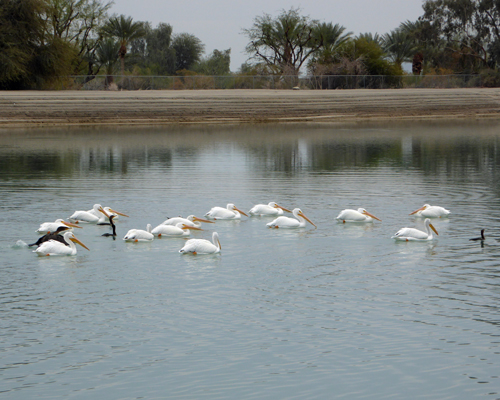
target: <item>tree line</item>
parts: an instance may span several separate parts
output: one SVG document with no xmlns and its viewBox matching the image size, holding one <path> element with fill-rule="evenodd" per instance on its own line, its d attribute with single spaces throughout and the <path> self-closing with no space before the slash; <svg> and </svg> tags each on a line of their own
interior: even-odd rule
<svg viewBox="0 0 500 400">
<path fill-rule="evenodd" d="M 275 17 L 268 14 L 255 17 L 253 25 L 242 31 L 248 39 L 246 50 L 249 57 L 236 74 L 259 75 L 298 75 L 305 72 L 312 75 L 404 75 L 403 63 L 412 63 L 412 74 L 483 74 L 483 83 L 493 86 L 500 85 L 498 69 L 500 62 L 500 2 L 495 0 L 426 0 L 423 4 L 423 14 L 415 21 L 403 21 L 399 27 L 385 34 L 364 33 L 355 36 L 339 23 L 322 22 L 303 15 L 298 7 L 283 11 Z M 149 22 L 136 21 L 124 15 L 108 15 L 113 1 L 99 0 L 0 0 L 0 89 L 49 88 L 65 77 L 72 75 L 85 75 L 89 81 L 98 75 L 107 75 L 106 85 L 112 85 L 114 75 L 230 75 L 230 49 L 215 51 L 204 57 L 205 46 L 200 39 L 190 33 L 174 33 L 172 25 L 163 22 L 154 28 Z"/>
</svg>

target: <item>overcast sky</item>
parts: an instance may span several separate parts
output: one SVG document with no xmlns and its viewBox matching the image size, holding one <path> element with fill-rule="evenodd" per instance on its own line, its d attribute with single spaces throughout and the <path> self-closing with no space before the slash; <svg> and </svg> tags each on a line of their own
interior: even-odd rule
<svg viewBox="0 0 500 400">
<path fill-rule="evenodd" d="M 115 0 L 110 12 L 130 16 L 136 21 L 150 21 L 155 28 L 160 21 L 172 25 L 174 33 L 189 33 L 198 37 L 205 44 L 205 55 L 209 54 L 215 49 L 222 50 L 231 49 L 231 71 L 236 72 L 249 57 L 243 52 L 248 40 L 241 30 L 251 27 L 256 16 L 261 16 L 265 13 L 276 17 L 283 9 L 288 10 L 293 7 L 301 9 L 301 14 L 323 22 L 338 23 L 354 34 L 370 32 L 384 34 L 399 26 L 401 22 L 409 20 L 414 21 L 423 14 L 422 5 L 424 0 L 309 0 L 298 2 L 279 0 L 196 0 L 178 1 L 156 0 Z"/>
</svg>

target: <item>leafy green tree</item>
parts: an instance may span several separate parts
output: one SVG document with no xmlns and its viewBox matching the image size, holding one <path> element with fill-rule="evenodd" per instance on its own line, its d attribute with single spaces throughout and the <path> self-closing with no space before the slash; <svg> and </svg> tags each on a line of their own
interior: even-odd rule
<svg viewBox="0 0 500 400">
<path fill-rule="evenodd" d="M 222 76 L 230 74 L 230 55 L 231 49 L 220 51 L 215 49 L 211 55 L 203 59 L 198 63 L 193 68 L 195 72 L 205 75 L 214 76 Z"/>
<path fill-rule="evenodd" d="M 421 20 L 430 24 L 445 43 L 445 51 L 456 60 L 456 68 L 460 68 L 464 71 L 473 71 L 489 65 L 489 59 L 493 54 L 494 48 L 493 44 L 500 41 L 500 2 L 496 0 L 426 0 L 423 5 L 424 13 Z"/>
<path fill-rule="evenodd" d="M 353 42 L 354 47 L 353 50 L 352 59 L 361 59 L 366 70 L 366 73 L 370 75 L 397 75 L 402 73 L 401 69 L 386 60 L 386 54 L 382 47 L 375 41 L 362 37 L 358 37 Z"/>
<path fill-rule="evenodd" d="M 180 33 L 182 34 L 175 35 L 172 42 L 172 47 L 175 52 L 175 71 L 184 70 L 189 70 L 195 63 L 199 62 L 204 51 L 204 46 L 200 39 L 191 34 L 185 33 Z"/>
<path fill-rule="evenodd" d="M 47 24 L 43 17 L 47 11 L 47 4 L 41 0 L 5 0 L 0 3 L 0 88 L 9 89 L 43 87 L 60 76 L 69 74 L 75 55 L 73 47 L 63 40 L 47 35 Z"/>
<path fill-rule="evenodd" d="M 138 65 L 151 71 L 156 74 L 164 75 L 173 74 L 175 71 L 175 51 L 172 47 L 172 26 L 161 22 L 156 28 L 152 28 L 148 22 L 143 24 L 146 33 L 144 37 L 132 41 L 130 47 L 131 47 L 130 54 Z"/>
<path fill-rule="evenodd" d="M 101 39 L 100 29 L 107 19 L 107 13 L 112 4 L 112 1 L 104 2 L 101 0 L 45 0 L 47 4 L 47 10 L 45 14 L 48 33 L 54 37 L 59 38 L 73 45 L 77 52 L 77 58 L 74 63 L 75 74 L 79 72 L 86 67 L 88 75 L 94 75 L 94 57 L 96 49 Z"/>
<path fill-rule="evenodd" d="M 118 40 L 120 44 L 119 55 L 121 66 L 121 71 L 122 77 L 125 73 L 125 57 L 127 53 L 127 49 L 131 41 L 145 36 L 146 32 L 142 22 L 133 22 L 132 17 L 125 17 L 123 14 L 118 17 L 112 17 L 102 29 L 105 34 Z"/>
<path fill-rule="evenodd" d="M 246 47 L 246 52 L 250 55 L 251 59 L 261 62 L 273 67 L 280 73 L 298 74 L 301 68 L 308 59 L 311 56 L 320 49 L 323 44 L 321 35 L 317 34 L 318 26 L 318 22 L 300 14 L 300 10 L 293 8 L 287 11 L 283 10 L 282 13 L 275 18 L 267 14 L 255 18 L 253 26 L 249 29 L 244 29 L 243 33 L 247 35 L 250 41 Z"/>
</svg>

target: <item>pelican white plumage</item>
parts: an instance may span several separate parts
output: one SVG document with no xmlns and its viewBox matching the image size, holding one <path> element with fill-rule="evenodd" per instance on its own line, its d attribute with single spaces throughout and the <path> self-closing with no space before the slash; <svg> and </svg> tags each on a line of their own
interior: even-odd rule
<svg viewBox="0 0 500 400">
<path fill-rule="evenodd" d="M 229 203 L 226 208 L 220 207 L 213 207 L 210 211 L 205 214 L 206 217 L 216 220 L 223 219 L 240 219 L 242 215 L 248 216 L 247 214 L 240 210 L 233 204 Z"/>
<path fill-rule="evenodd" d="M 154 235 L 159 237 L 166 236 L 179 237 L 186 236 L 190 236 L 190 229 L 197 230 L 203 230 L 199 228 L 194 226 L 189 226 L 184 223 L 180 222 L 175 225 L 167 225 L 161 224 L 154 228 L 151 232 Z"/>
<path fill-rule="evenodd" d="M 201 222 L 208 223 L 214 223 L 214 221 L 199 218 L 194 215 L 190 215 L 186 218 L 178 217 L 170 218 L 163 222 L 162 225 L 172 225 L 174 226 L 178 224 L 178 223 L 182 223 L 188 226 L 200 228 L 201 226 Z"/>
<path fill-rule="evenodd" d="M 336 219 L 343 222 L 343 223 L 348 222 L 373 222 L 374 219 L 380 221 L 380 219 L 367 211 L 366 209 L 362 208 L 358 208 L 358 210 L 350 209 L 345 209 L 340 212 Z"/>
<path fill-rule="evenodd" d="M 280 206 L 275 202 L 271 202 L 267 204 L 258 204 L 253 207 L 249 210 L 249 214 L 251 215 L 260 216 L 268 216 L 283 215 L 284 211 L 288 212 L 292 212 L 291 211 L 281 206 Z"/>
<path fill-rule="evenodd" d="M 64 226 L 69 228 L 68 231 L 72 231 L 74 227 L 75 228 L 81 228 L 81 227 L 77 225 L 70 222 L 67 222 L 62 219 L 58 219 L 54 222 L 45 222 L 39 225 L 41 226 L 36 230 L 37 233 L 44 234 L 51 233 L 57 231 L 58 228 Z"/>
<path fill-rule="evenodd" d="M 100 204 L 94 204 L 93 209 L 93 213 L 86 211 L 76 211 L 68 218 L 72 221 L 74 221 L 77 223 L 81 222 L 90 223 L 94 223 L 99 224 L 106 223 L 109 216 Z"/>
<path fill-rule="evenodd" d="M 76 255 L 77 251 L 75 243 L 77 243 L 86 249 L 89 250 L 80 240 L 75 237 L 73 232 L 66 232 L 63 236 L 64 240 L 66 241 L 67 245 L 55 240 L 50 240 L 42 243 L 34 252 L 39 256 L 45 256 L 68 255 Z"/>
<path fill-rule="evenodd" d="M 148 241 L 152 241 L 154 238 L 154 236 L 151 231 L 152 231 L 152 226 L 151 224 L 147 224 L 147 226 L 146 230 L 134 229 L 129 230 L 122 240 L 130 242 Z"/>
<path fill-rule="evenodd" d="M 192 239 L 188 240 L 185 244 L 179 251 L 179 253 L 185 254 L 189 253 L 194 254 L 215 254 L 221 252 L 221 246 L 217 232 L 213 232 L 212 237 L 212 242 L 205 239 Z"/>
<path fill-rule="evenodd" d="M 428 204 L 424 204 L 422 207 L 416 210 L 409 214 L 410 215 L 416 215 L 417 217 L 432 218 L 437 218 L 446 217 L 452 212 L 440 206 L 432 206 Z"/>
<path fill-rule="evenodd" d="M 104 211 L 108 214 L 108 216 L 112 215 L 116 216 L 114 218 L 115 222 L 119 217 L 120 215 L 122 216 L 129 217 L 129 216 L 121 212 L 115 210 L 110 207 L 106 206 L 108 207 L 103 207 Z M 93 209 L 86 211 L 89 213 L 96 216 L 96 217 L 101 218 L 101 212 L 92 208 Z"/>
<path fill-rule="evenodd" d="M 433 232 L 437 235 L 439 234 L 432 224 L 429 218 L 426 218 L 424 222 L 425 227 L 426 231 L 424 232 L 420 230 L 414 228 L 410 228 L 406 227 L 401 229 L 397 232 L 395 234 L 392 238 L 393 239 L 401 241 L 429 241 L 434 239 Z"/>
<path fill-rule="evenodd" d="M 306 226 L 306 221 L 310 223 L 316 227 L 316 225 L 308 218 L 304 215 L 300 208 L 295 208 L 292 212 L 295 218 L 281 216 L 277 218 L 271 222 L 267 224 L 268 227 L 273 228 L 301 228 Z"/>
</svg>

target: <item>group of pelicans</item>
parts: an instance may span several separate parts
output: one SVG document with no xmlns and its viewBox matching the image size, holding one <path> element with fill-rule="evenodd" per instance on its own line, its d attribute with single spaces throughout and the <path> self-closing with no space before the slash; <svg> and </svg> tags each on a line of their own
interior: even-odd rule
<svg viewBox="0 0 500 400">
<path fill-rule="evenodd" d="M 224 207 L 214 207 L 201 218 L 191 215 L 186 218 L 178 217 L 168 219 L 161 224 L 154 228 L 148 223 L 146 230 L 132 229 L 127 232 L 123 240 L 130 242 L 152 241 L 156 237 L 168 236 L 173 237 L 184 237 L 190 235 L 190 230 L 201 230 L 201 223 L 213 223 L 217 220 L 228 220 L 241 219 L 241 215 L 277 217 L 266 225 L 271 228 L 279 228 L 292 229 L 305 227 L 307 222 L 317 227 L 298 207 L 291 211 L 273 202 L 266 204 L 255 205 L 247 214 L 231 203 Z M 109 207 L 103 207 L 96 203 L 90 211 L 77 211 L 66 220 L 59 219 L 54 222 L 48 222 L 41 224 L 37 232 L 44 235 L 37 242 L 28 246 L 38 246 L 34 252 L 41 256 L 64 255 L 75 255 L 77 251 L 75 243 L 87 248 L 73 233 L 73 228 L 81 228 L 81 223 L 86 223 L 111 226 L 113 232 L 102 235 L 116 238 L 116 228 L 114 222 L 120 216 L 128 216 Z M 426 204 L 409 214 L 424 218 L 425 231 L 407 227 L 400 229 L 391 238 L 400 241 L 429 241 L 434 239 L 433 234 L 439 235 L 431 222 L 431 218 L 449 217 L 450 211 L 442 207 Z M 217 232 L 213 232 L 212 241 L 201 239 L 189 239 L 179 251 L 183 254 L 212 254 L 221 252 L 221 246 Z M 370 223 L 380 219 L 363 208 L 342 210 L 335 219 L 342 223 Z M 481 230 L 481 237 L 470 240 L 484 240 L 484 230 Z M 283 216 L 284 212 L 292 213 L 294 218 Z"/>
</svg>

